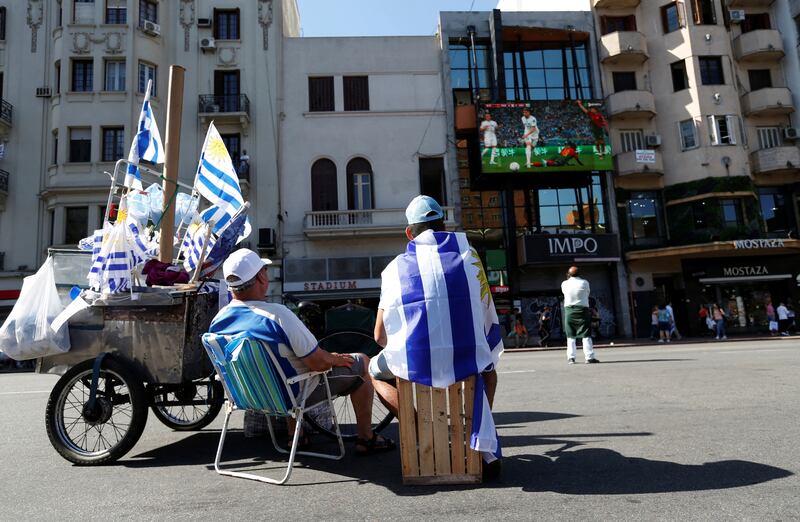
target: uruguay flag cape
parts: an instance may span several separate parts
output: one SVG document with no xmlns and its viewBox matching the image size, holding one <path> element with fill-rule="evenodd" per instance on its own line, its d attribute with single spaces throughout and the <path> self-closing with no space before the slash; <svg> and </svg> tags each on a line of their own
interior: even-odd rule
<svg viewBox="0 0 800 522">
<path fill-rule="evenodd" d="M 443 388 L 473 375 L 477 376 L 471 444 L 489 462 L 500 456 L 500 448 L 481 373 L 496 364 L 503 350 L 502 338 L 487 279 L 478 255 L 470 246 L 464 233 L 426 231 L 409 243 L 406 252 L 393 260 L 382 273 L 381 307 L 387 342 L 384 352 L 388 366 L 397 377 L 434 387 Z"/>
</svg>

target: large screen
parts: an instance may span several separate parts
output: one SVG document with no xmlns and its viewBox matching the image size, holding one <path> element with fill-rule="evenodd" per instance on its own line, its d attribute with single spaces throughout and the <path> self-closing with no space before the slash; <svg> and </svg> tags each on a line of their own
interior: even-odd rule
<svg viewBox="0 0 800 522">
<path fill-rule="evenodd" d="M 539 174 L 559 172 L 578 172 L 612 170 L 613 166 L 607 121 L 601 101 L 560 100 L 556 101 L 538 101 L 485 103 L 478 106 L 478 123 L 481 159 L 482 174 Z"/>
</svg>

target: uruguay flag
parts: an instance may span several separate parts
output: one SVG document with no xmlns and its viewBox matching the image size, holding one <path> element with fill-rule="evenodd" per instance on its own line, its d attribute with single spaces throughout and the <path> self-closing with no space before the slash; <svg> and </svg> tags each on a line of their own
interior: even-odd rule
<svg viewBox="0 0 800 522">
<path fill-rule="evenodd" d="M 500 456 L 500 446 L 480 373 L 493 367 L 498 361 L 503 349 L 499 323 L 491 296 L 488 282 L 479 257 L 470 246 L 464 233 L 426 231 L 409 243 L 407 251 L 393 260 L 382 273 L 381 300 L 379 306 L 384 311 L 383 319 L 387 337 L 384 353 L 389 367 L 396 376 L 433 387 L 443 388 L 473 375 L 477 376 L 471 444 L 472 448 L 483 453 L 485 460 L 491 461 Z"/>
<path fill-rule="evenodd" d="M 213 221 L 215 230 L 221 230 L 244 204 L 237 173 L 226 147 L 218 131 L 212 122 L 209 127 L 202 150 L 194 185 L 200 194 L 210 201 L 214 209 L 203 216 L 207 222 Z M 246 227 L 243 238 L 250 234 Z"/>
<path fill-rule="evenodd" d="M 138 167 L 139 161 L 144 160 L 156 164 L 163 164 L 165 156 L 164 148 L 150 102 L 150 94 L 153 80 L 149 80 L 139 119 L 137 133 L 133 140 L 128 159 L 128 165 L 124 182 L 124 186 L 138 190 L 142 190 L 141 175 Z"/>
</svg>

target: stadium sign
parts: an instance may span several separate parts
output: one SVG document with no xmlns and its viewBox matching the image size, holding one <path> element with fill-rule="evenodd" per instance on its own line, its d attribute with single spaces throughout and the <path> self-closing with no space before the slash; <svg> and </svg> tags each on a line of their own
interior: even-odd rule
<svg viewBox="0 0 800 522">
<path fill-rule="evenodd" d="M 291 282 L 285 282 L 283 286 L 284 291 L 291 292 L 332 292 L 376 288 L 380 288 L 381 279 L 356 279 L 354 280 L 329 280 L 313 281 Z"/>
<path fill-rule="evenodd" d="M 617 235 L 613 234 L 536 234 L 525 236 L 524 241 L 524 264 L 530 264 L 560 262 L 618 262 L 620 257 Z"/>
</svg>

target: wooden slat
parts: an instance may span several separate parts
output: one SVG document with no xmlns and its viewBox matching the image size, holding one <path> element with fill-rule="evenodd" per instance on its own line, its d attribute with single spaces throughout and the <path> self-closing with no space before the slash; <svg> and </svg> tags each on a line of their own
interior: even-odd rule
<svg viewBox="0 0 800 522">
<path fill-rule="evenodd" d="M 473 406 L 475 390 L 475 377 L 473 376 L 464 381 L 464 397 L 465 419 L 465 429 L 467 434 L 466 439 L 469 440 L 472 427 L 473 413 Z M 467 470 L 467 474 L 481 474 L 481 457 L 478 452 L 467 447 L 466 452 Z"/>
<path fill-rule="evenodd" d="M 463 400 L 462 383 L 459 382 L 452 385 L 448 388 L 448 395 L 450 411 L 451 468 L 453 475 L 464 474 L 466 469 L 465 462 L 465 447 L 463 411 Z"/>
<path fill-rule="evenodd" d="M 418 434 L 419 454 L 420 470 L 419 474 L 422 476 L 431 476 L 435 475 L 435 465 L 433 447 L 432 417 L 431 406 L 431 388 L 427 386 L 416 384 L 415 386 L 417 402 L 418 420 Z"/>
<path fill-rule="evenodd" d="M 479 484 L 483 481 L 480 475 L 457 474 L 449 474 L 451 475 L 435 476 L 422 476 L 403 477 L 403 484 L 415 486 L 418 485 L 428 486 L 433 485 L 452 485 L 475 484 Z"/>
<path fill-rule="evenodd" d="M 435 466 L 435 474 L 438 476 L 451 474 L 449 432 L 448 427 L 447 402 L 446 389 L 436 388 L 431 390 L 432 396 L 432 415 L 433 431 Z"/>
<path fill-rule="evenodd" d="M 404 477 L 419 476 L 419 469 L 417 445 L 417 431 L 416 427 L 414 402 L 413 397 L 413 386 L 411 382 L 401 379 L 397 379 L 397 383 L 399 398 L 399 424 L 402 473 Z"/>
</svg>

